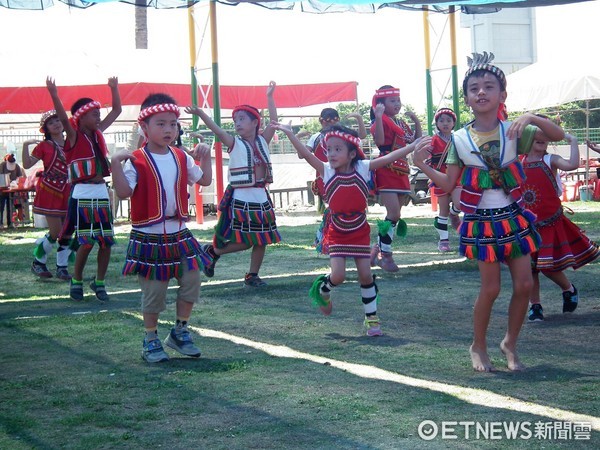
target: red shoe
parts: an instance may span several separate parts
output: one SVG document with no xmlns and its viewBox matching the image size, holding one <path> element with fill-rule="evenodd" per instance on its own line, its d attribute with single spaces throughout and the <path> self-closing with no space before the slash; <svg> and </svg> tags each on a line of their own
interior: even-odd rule
<svg viewBox="0 0 600 450">
<path fill-rule="evenodd" d="M 377 262 L 377 265 L 387 272 L 398 272 L 399 268 L 395 262 L 393 258 L 392 253 L 388 253 L 382 252 L 380 257 Z"/>
</svg>

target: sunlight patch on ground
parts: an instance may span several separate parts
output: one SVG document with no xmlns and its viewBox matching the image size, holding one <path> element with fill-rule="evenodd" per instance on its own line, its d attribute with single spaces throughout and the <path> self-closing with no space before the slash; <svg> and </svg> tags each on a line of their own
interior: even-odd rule
<svg viewBox="0 0 600 450">
<path fill-rule="evenodd" d="M 234 343 L 257 349 L 275 357 L 301 359 L 319 364 L 326 364 L 363 378 L 392 382 L 418 388 L 425 389 L 449 395 L 468 403 L 487 407 L 498 408 L 546 417 L 557 421 L 586 422 L 591 424 L 592 429 L 600 432 L 600 418 L 557 408 L 532 403 L 484 390 L 442 383 L 430 380 L 414 378 L 368 365 L 351 363 L 314 355 L 294 350 L 286 346 L 263 343 L 221 332 L 202 328 L 190 327 L 194 331 L 204 337 L 227 340 Z"/>
</svg>

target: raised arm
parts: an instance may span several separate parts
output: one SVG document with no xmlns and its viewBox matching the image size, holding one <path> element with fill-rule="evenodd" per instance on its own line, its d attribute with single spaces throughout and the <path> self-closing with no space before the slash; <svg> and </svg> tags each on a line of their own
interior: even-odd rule
<svg viewBox="0 0 600 450">
<path fill-rule="evenodd" d="M 553 155 L 551 162 L 553 169 L 559 169 L 565 171 L 575 170 L 579 167 L 579 163 L 580 155 L 578 143 L 577 138 L 565 132 L 565 139 L 570 145 L 570 156 L 568 160 L 563 158 L 558 155 Z"/>
<path fill-rule="evenodd" d="M 76 141 L 77 135 L 76 131 L 71 124 L 70 120 L 58 95 L 58 90 L 55 81 L 52 77 L 47 77 L 46 81 L 46 85 L 51 98 L 58 117 L 62 124 L 65 131 L 67 140 L 69 141 L 71 145 L 74 145 Z"/>
<path fill-rule="evenodd" d="M 362 116 L 359 112 L 355 112 L 349 114 L 345 116 L 345 119 L 352 118 L 356 119 L 358 124 L 358 134 L 360 139 L 365 139 L 367 136 L 367 132 L 363 117 Z"/>
<path fill-rule="evenodd" d="M 588 148 L 596 152 L 600 153 L 600 144 L 595 143 L 589 140 L 586 140 L 586 145 L 587 143 Z"/>
<path fill-rule="evenodd" d="M 511 139 L 520 138 L 526 126 L 530 124 L 538 127 L 535 138 L 541 140 L 546 140 L 556 142 L 564 139 L 564 131 L 561 127 L 551 120 L 531 113 L 526 113 L 514 120 L 507 131 L 507 136 Z"/>
<path fill-rule="evenodd" d="M 418 117 L 415 113 L 411 111 L 407 111 L 405 115 L 413 122 L 415 127 L 415 131 L 414 135 L 415 139 L 420 138 L 422 135 L 422 127 L 420 121 Z"/>
<path fill-rule="evenodd" d="M 185 112 L 189 114 L 198 115 L 205 124 L 217 137 L 226 147 L 231 148 L 234 142 L 234 137 L 215 123 L 201 108 L 194 106 L 189 106 L 185 108 Z"/>
<path fill-rule="evenodd" d="M 274 92 L 276 87 L 276 83 L 271 80 L 267 89 L 267 95 L 269 118 L 269 122 L 278 122 L 278 118 L 277 111 L 274 99 Z M 267 141 L 267 143 L 271 141 L 275 132 L 275 128 L 266 125 L 262 134 L 263 138 Z"/>
<path fill-rule="evenodd" d="M 383 124 L 383 120 L 382 118 L 385 108 L 383 104 L 379 103 L 373 108 L 375 119 L 375 128 L 373 136 L 375 143 L 378 147 L 383 145 L 385 142 L 385 138 Z"/>
<path fill-rule="evenodd" d="M 118 117 L 122 113 L 122 108 L 119 90 L 118 89 L 118 77 L 112 77 L 108 79 L 108 85 L 111 89 L 112 101 L 112 105 L 111 110 L 101 122 L 99 128 L 101 131 L 105 131 Z"/>
<path fill-rule="evenodd" d="M 425 136 L 427 137 L 420 138 L 409 144 L 404 147 L 395 150 L 385 155 L 370 161 L 370 169 L 373 170 L 383 167 L 397 160 L 405 157 L 414 151 L 419 148 L 423 148 L 427 149 L 431 148 L 431 142 L 432 138 L 429 136 Z"/>
<path fill-rule="evenodd" d="M 308 148 L 308 147 L 301 142 L 293 132 L 291 125 L 286 126 L 278 123 L 273 123 L 273 127 L 284 132 L 296 150 L 299 157 L 304 159 L 316 170 L 322 175 L 324 172 L 324 166 L 323 162 L 316 157 Z"/>
<path fill-rule="evenodd" d="M 29 150 L 30 145 L 38 144 L 41 142 L 36 139 L 27 140 L 23 143 L 22 152 L 22 160 L 24 169 L 29 169 L 39 161 L 38 159 L 30 155 Z"/>
</svg>

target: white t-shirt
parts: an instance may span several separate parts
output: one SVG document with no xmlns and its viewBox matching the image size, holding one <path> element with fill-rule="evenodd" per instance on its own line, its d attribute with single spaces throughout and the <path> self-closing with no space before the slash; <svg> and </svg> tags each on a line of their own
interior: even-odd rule
<svg viewBox="0 0 600 450">
<path fill-rule="evenodd" d="M 306 144 L 314 153 L 314 151 L 317 145 L 315 144 L 320 135 L 323 133 L 319 132 L 312 135 L 311 136 L 308 140 Z"/>
<path fill-rule="evenodd" d="M 153 153 L 151 155 L 155 162 L 159 172 L 166 195 L 165 216 L 174 216 L 177 210 L 175 197 L 177 169 L 176 163 L 172 154 L 157 154 Z M 174 233 L 186 228 L 185 222 L 180 223 L 178 218 L 167 220 L 165 222 L 143 227 L 133 227 L 133 229 L 143 231 L 144 233 L 167 234 Z M 201 169 L 190 155 L 186 154 L 186 164 L 188 175 L 188 184 L 193 185 L 202 177 L 203 173 Z M 137 172 L 130 160 L 127 160 L 123 168 L 125 176 L 131 189 L 135 190 L 138 178 Z"/>
<path fill-rule="evenodd" d="M 354 167 L 357 173 L 367 182 L 370 180 L 371 176 L 370 169 L 370 160 L 358 160 Z M 335 170 L 331 168 L 330 164 L 327 162 L 324 163 L 324 169 L 323 182 L 326 183 L 335 175 Z"/>
<path fill-rule="evenodd" d="M 73 185 L 72 198 L 77 199 L 109 199 L 108 189 L 105 183 L 94 184 L 84 183 L 77 183 Z"/>
</svg>

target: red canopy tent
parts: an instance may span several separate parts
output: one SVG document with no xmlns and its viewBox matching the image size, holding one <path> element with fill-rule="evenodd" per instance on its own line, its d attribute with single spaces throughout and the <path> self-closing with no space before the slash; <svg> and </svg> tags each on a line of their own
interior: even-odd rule
<svg viewBox="0 0 600 450">
<path fill-rule="evenodd" d="M 277 105 L 282 108 L 296 108 L 334 102 L 357 101 L 357 81 L 348 82 L 290 85 L 279 85 L 274 95 Z M 0 114 L 25 114 L 38 113 L 52 109 L 52 102 L 45 87 L 0 87 Z M 190 84 L 144 83 L 120 83 L 119 88 L 123 105 L 140 105 L 145 97 L 150 93 L 163 92 L 171 95 L 182 105 L 192 105 Z M 221 108 L 231 109 L 240 104 L 250 104 L 260 109 L 267 108 L 266 95 L 267 86 L 220 86 Z M 59 86 L 59 95 L 67 108 L 81 97 L 91 97 L 109 107 L 111 103 L 110 91 L 107 85 L 81 85 L 77 86 Z M 213 107 L 212 89 L 208 86 L 201 86 L 201 92 L 207 92 L 207 107 Z"/>
</svg>

